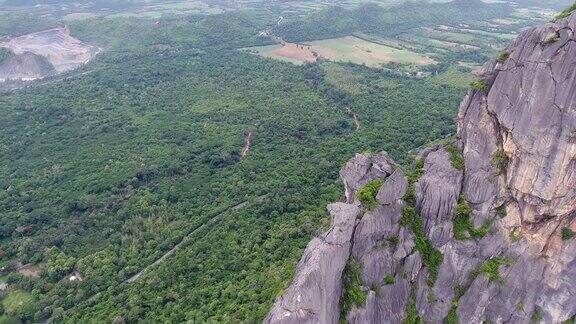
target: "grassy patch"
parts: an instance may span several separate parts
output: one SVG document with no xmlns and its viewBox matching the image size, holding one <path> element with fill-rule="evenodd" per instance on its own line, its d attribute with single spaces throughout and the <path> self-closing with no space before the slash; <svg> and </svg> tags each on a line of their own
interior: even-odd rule
<svg viewBox="0 0 576 324">
<path fill-rule="evenodd" d="M 576 315 L 573 316 L 569 319 L 561 323 L 566 324 L 576 324 Z"/>
<path fill-rule="evenodd" d="M 11 317 L 17 317 L 25 319 L 31 319 L 35 312 L 35 305 L 33 297 L 28 292 L 17 290 L 10 293 L 3 299 L 2 304 L 4 308 L 5 314 Z"/>
<path fill-rule="evenodd" d="M 501 52 L 498 57 L 497 60 L 498 63 L 502 64 L 506 63 L 506 62 L 509 58 L 510 57 L 510 53 L 505 51 L 506 52 Z"/>
<path fill-rule="evenodd" d="M 416 307 L 416 302 L 413 296 L 412 296 L 409 303 L 407 307 L 406 314 L 407 314 L 406 318 L 403 322 L 403 324 L 421 324 L 422 322 L 419 315 L 418 311 Z"/>
<path fill-rule="evenodd" d="M 479 268 L 471 272 L 471 277 L 476 278 L 479 274 L 483 274 L 487 277 L 490 282 L 495 282 L 500 283 L 504 280 L 500 276 L 500 267 L 503 266 L 510 265 L 512 261 L 502 258 L 498 257 L 494 257 L 485 261 Z"/>
<path fill-rule="evenodd" d="M 443 256 L 440 251 L 434 248 L 432 244 L 426 236 L 424 226 L 422 220 L 415 207 L 415 184 L 424 172 L 424 160 L 420 159 L 416 161 L 413 169 L 406 172 L 409 184 L 406 194 L 404 199 L 407 205 L 403 211 L 403 216 L 401 220 L 401 225 L 411 230 L 415 237 L 415 249 L 420 252 L 424 264 L 428 269 L 429 273 L 428 280 L 428 284 L 433 287 L 438 275 L 438 270 L 443 260 Z"/>
<path fill-rule="evenodd" d="M 353 36 L 346 36 L 341 38 L 319 40 L 310 42 L 309 43 L 311 50 L 320 56 L 329 60 L 339 62 L 351 62 L 357 64 L 363 64 L 373 67 L 379 67 L 383 64 L 391 62 L 402 64 L 429 65 L 435 62 L 427 57 L 418 53 L 405 49 L 401 49 L 369 41 Z"/>
<path fill-rule="evenodd" d="M 486 221 L 481 228 L 475 228 L 470 218 L 472 210 L 469 205 L 469 204 L 463 196 L 461 196 L 456 207 L 455 214 L 453 221 L 453 228 L 454 238 L 458 240 L 475 239 L 479 239 L 484 237 L 488 234 L 491 223 L 490 221 Z"/>
<path fill-rule="evenodd" d="M 466 290 L 463 286 L 459 285 L 456 285 L 454 289 L 454 296 L 449 313 L 447 315 L 444 322 L 446 324 L 458 324 L 459 322 L 457 314 L 457 309 L 459 305 L 459 301 L 461 297 L 465 294 Z"/>
<path fill-rule="evenodd" d="M 575 11 L 576 11 L 576 3 L 574 4 L 560 12 L 555 18 L 556 19 L 561 19 L 565 18 L 569 16 Z"/>
<path fill-rule="evenodd" d="M 376 196 L 378 192 L 382 186 L 384 182 L 380 179 L 375 179 L 368 183 L 357 192 L 357 197 L 365 208 L 369 210 L 374 209 L 377 205 Z"/>
<path fill-rule="evenodd" d="M 395 282 L 395 278 L 393 276 L 389 275 L 387 275 L 384 280 L 385 285 L 393 285 Z"/>
<path fill-rule="evenodd" d="M 543 319 L 542 315 L 542 311 L 540 307 L 539 306 L 535 306 L 535 308 L 531 316 L 531 323 L 541 323 L 542 319 Z"/>
<path fill-rule="evenodd" d="M 464 170 L 465 163 L 464 159 L 458 149 L 454 144 L 448 144 L 450 145 L 445 145 L 446 152 L 447 151 L 450 155 L 451 163 L 454 168 L 458 170 Z"/>
<path fill-rule="evenodd" d="M 519 241 L 523 238 L 520 228 L 515 228 L 509 233 L 509 237 L 510 241 L 514 243 Z"/>
<path fill-rule="evenodd" d="M 426 236 L 424 226 L 421 218 L 415 207 L 408 206 L 404 208 L 401 224 L 412 231 L 415 236 L 415 248 L 421 255 L 423 263 L 428 269 L 429 273 L 428 280 L 428 285 L 433 286 L 438 276 L 438 271 L 440 266 L 443 261 L 443 256 L 441 252 L 434 248 L 434 247 L 430 241 Z"/>
<path fill-rule="evenodd" d="M 499 175 L 504 173 L 506 170 L 509 161 L 508 157 L 504 151 L 503 149 L 498 149 L 497 151 L 492 154 L 491 160 L 491 164 L 499 171 Z"/>
<path fill-rule="evenodd" d="M 21 322 L 19 319 L 7 316 L 8 315 L 1 315 L 0 318 L 0 324 L 21 324 Z"/>
<path fill-rule="evenodd" d="M 471 83 L 470 86 L 471 88 L 476 90 L 483 91 L 488 90 L 489 87 L 486 81 L 479 79 L 481 80 L 476 80 Z"/>
<path fill-rule="evenodd" d="M 474 81 L 474 76 L 470 73 L 463 72 L 457 66 L 452 66 L 444 72 L 438 75 L 431 78 L 435 83 L 449 85 L 461 88 L 467 88 L 470 83 Z"/>
<path fill-rule="evenodd" d="M 562 240 L 566 241 L 572 239 L 576 234 L 573 230 L 567 227 L 564 227 L 561 232 L 561 234 Z"/>
<path fill-rule="evenodd" d="M 355 259 L 351 257 L 347 263 L 344 272 L 344 290 L 343 299 L 341 303 L 343 315 L 347 314 L 354 306 L 358 307 L 364 304 L 367 298 L 367 294 L 362 288 L 362 272 L 361 265 Z"/>
<path fill-rule="evenodd" d="M 418 159 L 415 163 L 412 169 L 405 172 L 409 185 L 406 192 L 405 196 L 403 198 L 406 203 L 410 205 L 415 205 L 415 199 L 416 201 L 415 192 L 415 184 L 420 178 L 424 172 L 424 159 Z"/>
</svg>

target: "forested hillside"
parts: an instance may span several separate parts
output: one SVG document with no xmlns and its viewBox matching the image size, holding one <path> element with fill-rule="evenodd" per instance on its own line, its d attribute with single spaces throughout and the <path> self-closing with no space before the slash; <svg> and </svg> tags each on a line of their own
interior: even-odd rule
<svg viewBox="0 0 576 324">
<path fill-rule="evenodd" d="M 278 32 L 290 41 L 302 41 L 344 36 L 358 31 L 381 36 L 394 36 L 408 30 L 424 26 L 433 26 L 439 24 L 451 24 L 466 23 L 504 16 L 512 10 L 508 6 L 488 5 L 480 0 L 458 0 L 451 3 L 408 2 L 404 4 L 390 8 L 385 8 L 373 3 L 364 4 L 355 9 L 346 9 L 339 7 L 334 7 L 326 9 L 302 19 L 281 25 Z"/>
</svg>

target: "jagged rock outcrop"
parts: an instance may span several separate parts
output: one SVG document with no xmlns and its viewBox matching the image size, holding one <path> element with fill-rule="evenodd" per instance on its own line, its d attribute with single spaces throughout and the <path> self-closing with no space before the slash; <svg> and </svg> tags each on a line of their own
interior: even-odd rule
<svg viewBox="0 0 576 324">
<path fill-rule="evenodd" d="M 340 174 L 345 190 L 345 208 L 355 208 L 354 219 L 347 227 L 339 252 L 318 250 L 322 238 L 316 238 L 311 242 L 298 266 L 295 280 L 285 294 L 276 301 L 267 321 L 331 323 L 344 319 L 351 323 L 400 323 L 407 319 L 421 318 L 424 322 L 499 323 L 559 323 L 576 317 L 576 232 L 576 54 L 576 14 L 562 20 L 524 31 L 502 56 L 486 64 L 479 80 L 463 101 L 458 118 L 458 136 L 446 143 L 428 148 L 420 153 L 415 169 L 403 171 L 383 152 L 377 155 L 359 154 L 346 164 Z M 374 203 L 359 202 L 357 195 L 364 186 L 373 184 L 379 178 L 383 184 L 374 195 Z M 333 225 L 323 238 L 343 226 L 333 212 Z M 335 263 L 321 262 L 309 255 L 322 252 Z M 347 263 L 356 265 L 360 272 L 353 282 Z"/>
</svg>

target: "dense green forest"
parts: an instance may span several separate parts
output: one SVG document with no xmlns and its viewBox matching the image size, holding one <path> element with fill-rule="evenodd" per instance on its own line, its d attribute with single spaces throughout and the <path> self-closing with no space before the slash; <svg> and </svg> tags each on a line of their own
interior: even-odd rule
<svg viewBox="0 0 576 324">
<path fill-rule="evenodd" d="M 398 161 L 408 165 L 413 153 L 426 143 L 455 133 L 454 117 L 465 90 L 437 77 L 412 78 L 365 66 L 319 60 L 315 63 L 295 65 L 246 53 L 242 48 L 275 43 L 272 38 L 258 37 L 259 32 L 277 24 L 277 16 L 248 11 L 209 16 L 182 16 L 159 19 L 121 18 L 96 18 L 69 23 L 73 34 L 84 42 L 101 47 L 103 51 L 90 63 L 64 78 L 52 77 L 31 86 L 0 94 L 0 211 L 0 255 L 4 281 L 12 286 L 3 294 L 0 321 L 109 322 L 174 322 L 189 321 L 261 322 L 275 297 L 287 286 L 302 251 L 310 239 L 329 218 L 324 205 L 342 198 L 342 187 L 337 178 L 340 167 L 357 152 L 386 150 Z M 354 10 L 331 8 L 282 25 L 277 31 L 286 39 L 299 40 L 338 36 L 364 30 L 380 36 L 414 26 L 496 17 L 506 8 L 461 0 L 453 4 L 408 4 L 390 11 L 370 4 Z M 446 53 L 432 71 L 453 71 L 458 60 L 484 61 L 487 54 L 476 52 Z M 51 21 L 35 22 L 15 17 L 14 28 L 0 22 L 0 36 L 51 25 Z M 19 269 L 25 264 L 42 267 L 40 276 L 24 275 Z M 242 154 L 248 133 L 252 141 L 246 155 Z M 174 247 L 174 252 L 161 262 L 153 263 Z"/>
<path fill-rule="evenodd" d="M 356 152 L 386 150 L 401 161 L 410 150 L 454 131 L 452 119 L 463 91 L 424 80 L 402 78 L 364 67 L 323 62 L 314 65 L 296 66 L 246 54 L 234 48 L 260 44 L 263 40 L 251 37 L 259 26 L 244 23 L 250 17 L 234 14 L 180 19 L 160 30 L 141 28 L 135 37 L 119 38 L 141 21 L 118 21 L 107 33 L 95 32 L 98 21 L 72 28 L 82 38 L 112 49 L 84 68 L 89 73 L 67 80 L 0 96 L 3 113 L 0 118 L 2 155 L 0 174 L 0 207 L 5 215 L 0 220 L 0 232 L 7 268 L 10 260 L 43 265 L 45 274 L 36 280 L 12 273 L 7 280 L 33 295 L 35 307 L 15 316 L 36 320 L 49 317 L 77 322 L 88 320 L 109 320 L 119 316 L 130 322 L 142 317 L 157 320 L 261 320 L 273 299 L 290 278 L 296 261 L 320 220 L 327 217 L 324 206 L 342 195 L 336 176 L 343 163 Z M 135 283 L 125 283 L 128 278 L 157 259 L 191 231 L 220 213 L 224 216 L 219 224 L 204 229 L 184 248 Z M 255 132 L 250 153 L 242 158 L 239 154 L 248 130 Z M 356 76 L 342 84 L 333 74 L 343 71 Z M 83 282 L 70 282 L 65 278 L 76 269 L 83 277 Z M 363 125 L 357 130 L 346 108 L 355 112 Z M 239 28 L 235 38 L 212 30 L 222 31 Z M 247 201 L 245 208 L 231 208 Z"/>
</svg>

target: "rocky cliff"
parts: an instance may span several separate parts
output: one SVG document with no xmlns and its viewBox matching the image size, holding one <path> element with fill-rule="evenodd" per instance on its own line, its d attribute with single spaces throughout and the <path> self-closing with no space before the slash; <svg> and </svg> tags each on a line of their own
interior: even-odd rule
<svg viewBox="0 0 576 324">
<path fill-rule="evenodd" d="M 310 241 L 298 266 L 294 281 L 276 301 L 265 322 L 276 323 L 336 323 L 341 320 L 353 323 L 428 323 L 533 322 L 556 323 L 573 319 L 576 311 L 576 241 L 573 237 L 576 227 L 576 130 L 576 14 L 562 20 L 524 31 L 500 57 L 486 64 L 481 76 L 462 103 L 458 119 L 458 135 L 454 140 L 421 151 L 413 168 L 404 171 L 385 154 L 359 154 L 346 164 L 340 175 L 345 188 L 345 201 L 328 206 L 333 219 L 331 229 Z"/>
</svg>

